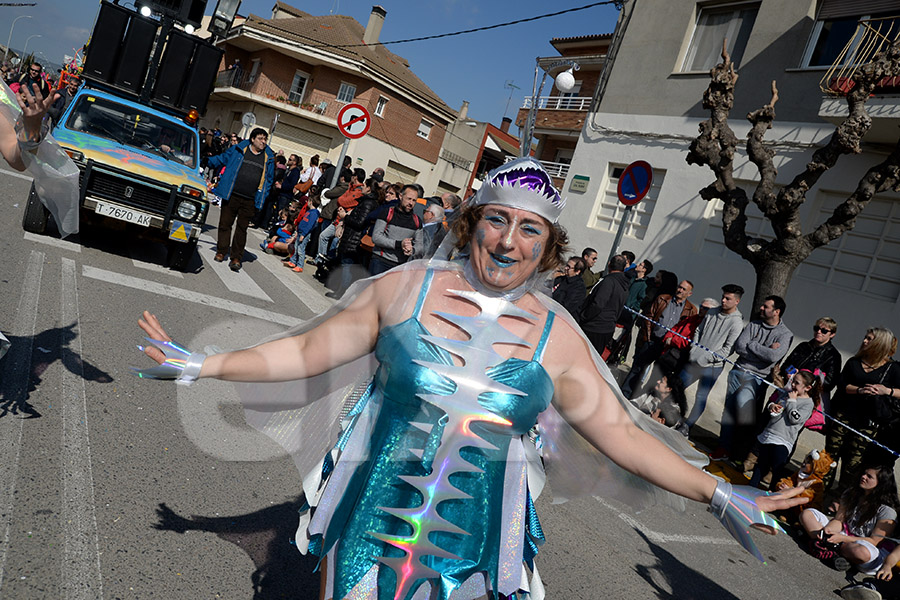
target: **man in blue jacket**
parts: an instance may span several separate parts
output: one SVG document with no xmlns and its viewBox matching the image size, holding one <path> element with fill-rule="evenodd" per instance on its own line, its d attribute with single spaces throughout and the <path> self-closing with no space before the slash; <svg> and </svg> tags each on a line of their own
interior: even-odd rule
<svg viewBox="0 0 900 600">
<path fill-rule="evenodd" d="M 249 139 L 237 143 L 221 154 L 209 157 L 208 166 L 215 168 L 226 167 L 218 185 L 213 191 L 223 201 L 218 228 L 217 252 L 214 258 L 218 263 L 224 261 L 226 254 L 230 252 L 230 268 L 234 271 L 240 271 L 246 239 L 247 228 L 257 209 L 261 207 L 268 195 L 274 180 L 275 166 L 274 154 L 267 144 L 268 134 L 262 128 L 256 128 L 251 133 Z M 236 218 L 237 224 L 232 238 L 232 227 Z"/>
</svg>

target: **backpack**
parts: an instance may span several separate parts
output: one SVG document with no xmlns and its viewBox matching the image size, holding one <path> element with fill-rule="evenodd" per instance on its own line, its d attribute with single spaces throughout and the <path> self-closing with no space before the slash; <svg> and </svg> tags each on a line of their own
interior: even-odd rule
<svg viewBox="0 0 900 600">
<path fill-rule="evenodd" d="M 388 225 L 390 224 L 393 218 L 394 214 L 394 207 L 390 207 L 387 214 L 384 232 L 386 233 Z M 421 224 L 418 216 L 414 213 L 412 214 L 416 228 L 417 229 L 421 228 Z"/>
</svg>

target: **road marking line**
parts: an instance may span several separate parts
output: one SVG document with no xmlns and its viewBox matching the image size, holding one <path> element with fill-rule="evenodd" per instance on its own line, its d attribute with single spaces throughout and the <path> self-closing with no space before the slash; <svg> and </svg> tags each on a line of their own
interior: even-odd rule
<svg viewBox="0 0 900 600">
<path fill-rule="evenodd" d="M 33 181 L 33 177 L 16 171 L 5 169 L 0 168 L 0 173 L 2 173 L 10 176 L 29 181 Z"/>
<path fill-rule="evenodd" d="M 282 261 L 266 256 L 258 260 L 282 283 L 295 295 L 302 304 L 315 315 L 320 314 L 331 308 L 333 301 L 324 297 L 298 273 L 284 267 Z"/>
<path fill-rule="evenodd" d="M 64 558 L 62 572 L 62 585 L 67 600 L 90 600 L 102 598 L 102 581 L 91 457 L 82 356 L 83 350 L 80 334 L 80 320 L 75 261 L 68 258 L 62 258 L 61 307 L 61 320 L 64 327 L 71 325 L 74 336 L 69 346 L 74 356 L 75 373 L 66 368 L 62 374 L 62 401 L 63 441 L 62 474 L 63 483 L 62 516 L 65 532 Z"/>
<path fill-rule="evenodd" d="M 24 232 L 24 239 L 29 241 L 36 242 L 79 253 L 82 251 L 82 246 L 76 243 L 64 240 L 42 235 L 35 234 L 30 232 Z"/>
<path fill-rule="evenodd" d="M 618 517 L 630 526 L 639 531 L 650 541 L 657 544 L 674 542 L 696 544 L 727 545 L 737 545 L 737 541 L 731 538 L 704 536 L 660 533 L 650 529 L 637 520 L 633 517 L 620 511 L 600 497 L 594 496 L 595 500 L 605 507 L 616 513 Z"/>
<path fill-rule="evenodd" d="M 43 263 L 45 255 L 32 249 L 26 268 L 22 292 L 15 314 L 15 319 L 11 333 L 14 338 L 7 357 L 0 390 L 2 394 L 4 408 L 10 410 L 27 399 L 31 369 L 31 361 L 37 316 Z M 1 594 L 6 559 L 9 547 L 9 538 L 16 482 L 19 463 L 24 421 L 20 415 L 8 411 L 0 420 L 0 509 L 3 513 L 1 525 L 3 532 L 0 541 L 0 590 Z"/>
<path fill-rule="evenodd" d="M 269 302 L 273 302 L 270 298 L 254 280 L 243 270 L 235 272 L 230 269 L 227 262 L 217 262 L 213 260 L 205 261 L 222 281 L 225 286 L 232 292 L 264 300 Z M 202 246 L 206 246 L 214 250 L 217 245 L 216 240 L 208 234 L 201 234 L 199 240 L 200 253 L 204 258 L 210 251 Z"/>
<path fill-rule="evenodd" d="M 167 268 L 158 263 L 164 252 L 153 251 L 160 250 L 165 246 L 157 245 L 141 244 L 143 245 L 135 245 L 130 248 L 133 265 L 138 268 L 164 274 L 183 279 L 183 274 L 179 271 Z"/>
<path fill-rule="evenodd" d="M 82 275 L 89 278 L 130 288 L 153 293 L 173 298 L 241 314 L 262 320 L 289 326 L 293 326 L 301 323 L 302 319 L 223 299 L 218 297 L 191 291 L 155 282 L 83 265 L 82 270 Z"/>
</svg>

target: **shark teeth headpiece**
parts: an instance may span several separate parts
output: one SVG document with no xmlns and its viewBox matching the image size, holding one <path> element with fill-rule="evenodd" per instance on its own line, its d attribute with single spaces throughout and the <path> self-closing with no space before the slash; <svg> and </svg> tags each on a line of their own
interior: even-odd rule
<svg viewBox="0 0 900 600">
<path fill-rule="evenodd" d="M 565 203 L 554 186 L 550 177 L 538 161 L 530 157 L 522 157 L 509 162 L 489 172 L 485 182 L 475 195 L 473 206 L 479 206 L 491 204 L 529 211 L 542 217 L 551 223 L 557 222 Z"/>
</svg>

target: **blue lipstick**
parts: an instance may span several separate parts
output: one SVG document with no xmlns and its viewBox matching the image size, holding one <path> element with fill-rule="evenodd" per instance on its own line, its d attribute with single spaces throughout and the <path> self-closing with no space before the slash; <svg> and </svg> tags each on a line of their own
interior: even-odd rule
<svg viewBox="0 0 900 600">
<path fill-rule="evenodd" d="M 508 268 L 516 264 L 518 261 L 505 256 L 493 253 L 489 253 L 492 260 L 498 267 L 503 268 Z"/>
</svg>

